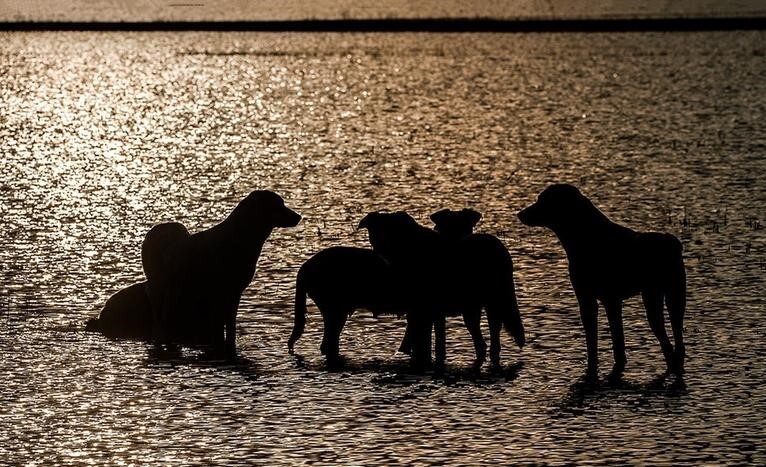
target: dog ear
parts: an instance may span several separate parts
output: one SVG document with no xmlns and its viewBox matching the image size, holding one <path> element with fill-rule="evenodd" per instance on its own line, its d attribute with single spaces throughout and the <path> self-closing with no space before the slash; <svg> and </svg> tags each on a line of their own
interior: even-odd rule
<svg viewBox="0 0 766 467">
<path fill-rule="evenodd" d="M 445 221 L 451 210 L 447 209 L 442 209 L 442 210 L 435 212 L 429 216 L 430 220 L 437 226 Z"/>
<path fill-rule="evenodd" d="M 482 217 L 481 213 L 469 208 L 464 208 L 466 209 L 461 210 L 468 220 L 472 228 L 475 227 Z"/>
</svg>

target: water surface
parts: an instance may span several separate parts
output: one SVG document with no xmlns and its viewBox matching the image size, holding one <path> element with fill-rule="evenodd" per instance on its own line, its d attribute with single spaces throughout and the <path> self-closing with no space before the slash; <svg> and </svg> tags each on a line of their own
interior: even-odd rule
<svg viewBox="0 0 766 467">
<path fill-rule="evenodd" d="M 0 36 L 0 378 L 0 463 L 33 465 L 136 464 L 506 464 L 513 463 L 764 463 L 765 296 L 766 52 L 764 32 L 639 34 L 512 34 L 5 33 Z M 521 352 L 504 336 L 503 371 L 471 374 L 472 345 L 458 318 L 449 322 L 447 373 L 414 375 L 395 351 L 404 322 L 356 313 L 345 330 L 341 346 L 349 362 L 344 370 L 328 371 L 318 351 L 322 325 L 314 307 L 295 357 L 285 351 L 292 320 L 293 281 L 298 266 L 315 252 L 331 245 L 366 245 L 366 235 L 353 229 L 364 213 L 378 209 L 406 209 L 424 224 L 435 209 L 468 206 L 484 213 L 479 230 L 500 236 L 515 257 L 517 289 L 529 342 Z M 140 241 L 153 223 L 177 219 L 194 231 L 216 224 L 253 188 L 278 191 L 306 219 L 295 229 L 275 231 L 263 251 L 255 280 L 243 298 L 238 317 L 240 361 L 228 365 L 188 350 L 170 359 L 154 355 L 145 343 L 112 341 L 82 330 L 113 292 L 141 279 Z M 615 220 L 638 229 L 670 231 L 683 239 L 689 286 L 687 324 L 688 374 L 684 382 L 658 378 L 665 366 L 637 298 L 625 302 L 625 322 L 629 363 L 623 383 L 583 384 L 584 340 L 562 250 L 552 233 L 522 226 L 514 215 L 550 182 L 574 182 Z M 602 364 L 608 369 L 611 352 L 605 319 L 601 320 Z"/>
</svg>

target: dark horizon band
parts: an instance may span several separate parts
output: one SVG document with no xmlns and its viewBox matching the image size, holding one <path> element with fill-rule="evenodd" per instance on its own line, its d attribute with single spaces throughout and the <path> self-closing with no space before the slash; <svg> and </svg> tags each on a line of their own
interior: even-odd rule
<svg viewBox="0 0 766 467">
<path fill-rule="evenodd" d="M 24 21 L 0 22 L 0 31 L 236 31 L 275 32 L 447 32 L 451 33 L 474 32 L 509 33 L 540 32 L 630 32 L 766 30 L 766 16 L 732 16 L 728 17 L 653 17 L 635 18 L 621 17 L 553 19 L 431 18 L 390 19 L 325 19 L 258 21 L 157 21 L 135 22 L 90 22 Z"/>
</svg>

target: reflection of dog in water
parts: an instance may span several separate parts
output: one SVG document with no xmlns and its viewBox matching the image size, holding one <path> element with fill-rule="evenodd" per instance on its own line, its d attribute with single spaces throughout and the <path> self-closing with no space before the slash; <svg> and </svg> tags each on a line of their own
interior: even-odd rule
<svg viewBox="0 0 766 467">
<path fill-rule="evenodd" d="M 274 227 L 293 227 L 300 221 L 301 216 L 285 206 L 281 197 L 270 191 L 255 191 L 242 200 L 226 219 L 212 228 L 190 235 L 182 225 L 177 223 L 160 224 L 149 231 L 142 246 L 142 260 L 147 279 L 145 291 L 152 309 L 154 336 L 161 342 L 193 340 L 225 347 L 232 353 L 235 349 L 235 333 L 236 315 L 241 294 L 253 278 L 257 261 L 264 243 Z M 146 307 L 140 288 L 136 285 L 117 293 L 108 302 L 102 314 L 110 316 L 109 327 L 114 327 L 119 320 L 115 318 L 130 309 L 131 304 Z M 91 329 L 104 330 L 104 325 L 90 324 Z M 132 312 L 146 315 L 145 308 L 136 308 Z"/>
<path fill-rule="evenodd" d="M 446 356 L 444 316 L 462 315 L 474 342 L 478 364 L 485 359 L 486 349 L 479 325 L 482 308 L 486 308 L 490 326 L 492 363 L 499 364 L 500 346 L 500 328 L 504 326 L 513 336 L 519 346 L 524 345 L 524 332 L 515 296 L 510 255 L 500 241 L 493 236 L 480 234 L 463 235 L 473 227 L 480 216 L 470 209 L 451 213 L 442 211 L 433 215 L 439 233 L 419 225 L 415 220 L 404 212 L 386 213 L 370 213 L 362 219 L 358 228 L 367 228 L 372 247 L 391 264 L 392 270 L 402 285 L 403 294 L 418 313 L 408 313 L 408 334 L 415 360 L 430 359 L 431 325 L 435 326 L 437 363 L 443 363 Z"/>
<path fill-rule="evenodd" d="M 598 300 L 605 307 L 612 338 L 615 363 L 613 369 L 614 374 L 621 374 L 626 364 L 622 318 L 622 300 L 641 293 L 650 326 L 661 346 L 669 372 L 683 373 L 685 350 L 683 339 L 683 322 L 685 307 L 685 272 L 682 255 L 682 243 L 675 237 L 666 233 L 637 232 L 612 222 L 572 185 L 550 185 L 538 197 L 537 201 L 517 215 L 525 225 L 549 227 L 558 237 L 567 254 L 571 281 L 580 306 L 580 312 L 586 337 L 589 373 L 595 374 L 598 366 L 597 327 Z M 663 300 L 667 306 L 676 348 L 670 342 L 664 326 Z"/>
</svg>

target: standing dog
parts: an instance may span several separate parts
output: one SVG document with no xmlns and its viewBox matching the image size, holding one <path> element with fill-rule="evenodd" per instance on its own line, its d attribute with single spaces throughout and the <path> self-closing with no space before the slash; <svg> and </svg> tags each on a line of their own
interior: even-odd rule
<svg viewBox="0 0 766 467">
<path fill-rule="evenodd" d="M 386 260 L 371 250 L 347 247 L 332 247 L 321 251 L 312 257 L 301 266 L 296 280 L 295 321 L 293 331 L 288 342 L 288 349 L 292 351 L 295 343 L 303 333 L 306 317 L 306 296 L 311 297 L 319 309 L 323 319 L 324 329 L 321 351 L 331 361 L 339 356 L 339 337 L 346 320 L 356 309 L 368 309 L 375 316 L 382 314 L 393 314 L 399 316 L 422 311 L 411 306 L 413 298 L 407 296 L 405 288 Z M 470 234 L 481 216 L 478 212 L 468 209 L 453 211 L 445 209 L 432 215 L 440 234 L 451 241 L 457 241 Z M 465 322 L 474 341 L 477 363 L 483 362 L 486 357 L 486 345 L 482 336 L 477 314 L 473 313 L 464 313 Z M 411 331 L 409 325 L 399 350 L 412 355 Z M 418 319 L 410 314 L 410 322 Z"/>
<path fill-rule="evenodd" d="M 558 237 L 567 253 L 570 277 L 580 308 L 581 317 L 586 337 L 589 375 L 596 375 L 598 366 L 597 319 L 598 300 L 605 307 L 612 337 L 614 360 L 613 374 L 618 375 L 623 372 L 626 362 L 622 318 L 622 300 L 641 294 L 651 329 L 660 343 L 669 372 L 683 373 L 685 353 L 683 338 L 686 281 L 681 242 L 671 234 L 635 231 L 612 222 L 572 185 L 556 184 L 548 187 L 539 195 L 537 201 L 517 214 L 524 225 L 549 227 Z M 663 299 L 667 306 L 675 343 L 675 350 L 665 331 L 663 312 Z"/>
<path fill-rule="evenodd" d="M 498 365 L 500 361 L 500 330 L 504 325 L 520 348 L 525 344 L 525 335 L 517 301 L 513 276 L 513 264 L 511 256 L 504 244 L 494 235 L 473 233 L 473 229 L 481 218 L 481 214 L 471 209 L 463 209 L 459 211 L 445 209 L 430 215 L 435 230 L 447 239 L 454 255 L 451 266 L 458 281 L 458 288 L 462 285 L 464 292 L 472 295 L 485 308 L 490 331 L 490 357 L 492 364 Z M 478 353 L 481 347 L 486 352 L 486 347 L 478 323 L 479 316 L 463 313 L 467 328 L 471 333 Z M 476 324 L 468 323 L 470 319 L 476 319 Z"/>
<path fill-rule="evenodd" d="M 256 264 L 264 244 L 274 227 L 293 227 L 299 223 L 301 216 L 285 206 L 283 199 L 271 191 L 254 191 L 241 201 L 226 219 L 212 228 L 188 236 L 180 224 L 162 224 L 150 230 L 142 246 L 142 263 L 147 276 L 149 295 L 152 305 L 155 323 L 164 328 L 155 333 L 165 341 L 176 322 L 186 321 L 185 311 L 190 309 L 192 319 L 197 320 L 206 331 L 209 343 L 223 347 L 230 353 L 235 353 L 236 316 L 241 295 L 254 276 Z"/>
<path fill-rule="evenodd" d="M 389 265 L 381 256 L 368 249 L 349 247 L 331 247 L 317 253 L 304 263 L 299 270 L 296 281 L 294 327 L 288 342 L 288 349 L 292 351 L 295 343 L 303 333 L 306 320 L 306 296 L 310 296 L 319 309 L 324 323 L 324 333 L 320 350 L 330 360 L 336 360 L 339 356 L 339 337 L 348 317 L 357 309 L 368 309 L 376 316 L 383 314 L 393 314 L 401 316 L 407 313 L 407 300 L 401 296 L 401 289 L 398 285 Z"/>
<path fill-rule="evenodd" d="M 386 213 L 373 212 L 360 221 L 359 228 L 367 228 L 373 249 L 390 262 L 396 274 L 403 282 L 406 294 L 415 309 L 423 310 L 416 314 L 417 320 L 408 320 L 408 334 L 412 336 L 413 356 L 430 359 L 431 325 L 435 326 L 437 363 L 443 363 L 446 357 L 444 316 L 462 315 L 476 346 L 477 361 L 483 361 L 486 349 L 478 325 L 482 308 L 487 308 L 492 340 L 491 356 L 494 364 L 499 363 L 499 329 L 504 326 L 514 337 L 519 347 L 524 345 L 524 333 L 515 298 L 510 257 L 500 242 L 503 255 L 499 255 L 496 238 L 486 235 L 470 235 L 461 239 L 459 233 L 451 237 L 419 225 L 415 220 L 404 212 Z M 497 264 L 510 265 L 509 269 Z"/>
</svg>

